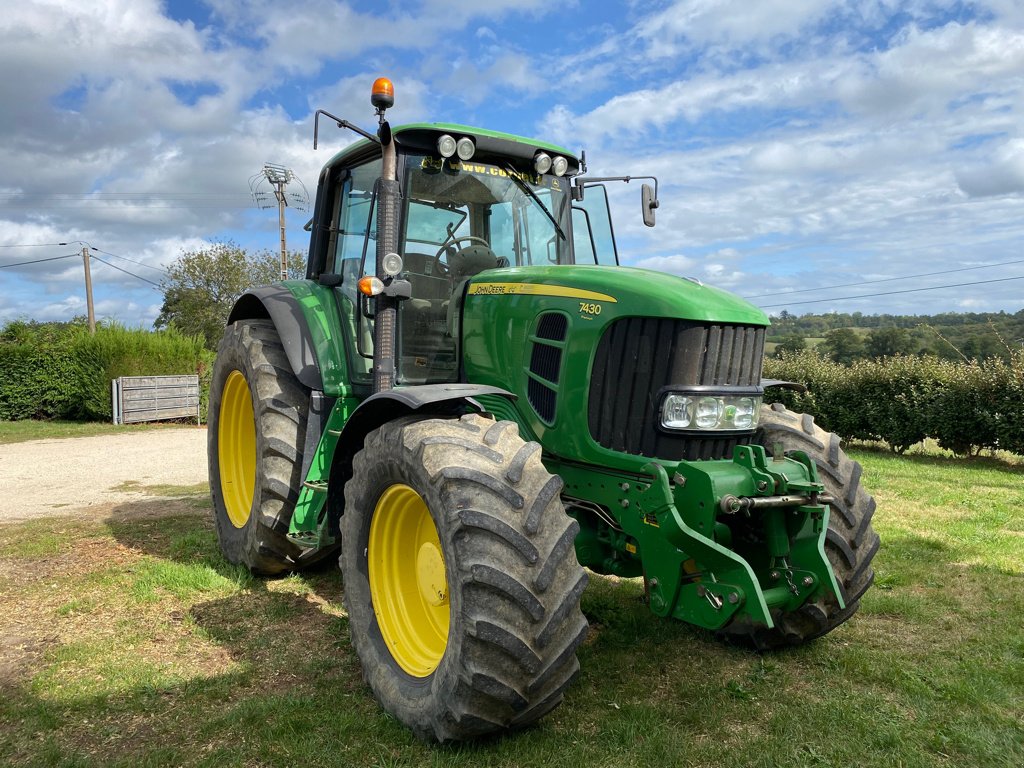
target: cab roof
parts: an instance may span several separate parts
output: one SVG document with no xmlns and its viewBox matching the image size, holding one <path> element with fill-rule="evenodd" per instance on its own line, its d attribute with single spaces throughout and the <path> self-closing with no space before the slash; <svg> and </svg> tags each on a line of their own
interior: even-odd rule
<svg viewBox="0 0 1024 768">
<path fill-rule="evenodd" d="M 392 133 L 397 146 L 407 150 L 419 150 L 429 154 L 436 154 L 438 137 L 447 133 L 457 139 L 465 136 L 473 139 L 477 150 L 473 159 L 485 162 L 494 159 L 510 158 L 522 161 L 531 161 L 537 152 L 541 151 L 565 157 L 569 164 L 567 177 L 579 172 L 580 163 L 577 156 L 563 147 L 547 142 L 496 131 L 451 123 L 414 123 L 392 127 Z M 324 167 L 329 167 L 370 152 L 374 143 L 364 138 L 346 147 L 334 155 Z"/>
</svg>

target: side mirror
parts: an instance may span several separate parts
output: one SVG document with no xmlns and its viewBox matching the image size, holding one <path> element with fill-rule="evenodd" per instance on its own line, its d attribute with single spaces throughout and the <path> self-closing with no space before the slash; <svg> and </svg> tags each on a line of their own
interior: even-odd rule
<svg viewBox="0 0 1024 768">
<path fill-rule="evenodd" d="M 648 227 L 655 227 L 655 211 L 660 204 L 655 195 L 654 189 L 651 185 L 642 184 L 642 205 L 643 223 Z"/>
</svg>

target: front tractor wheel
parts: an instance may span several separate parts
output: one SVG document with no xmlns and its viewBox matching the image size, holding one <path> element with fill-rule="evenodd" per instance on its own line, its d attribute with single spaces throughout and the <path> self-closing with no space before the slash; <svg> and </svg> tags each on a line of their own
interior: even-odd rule
<svg viewBox="0 0 1024 768">
<path fill-rule="evenodd" d="M 309 391 L 298 382 L 289 364 L 276 329 L 269 320 L 245 320 L 229 325 L 221 339 L 211 381 L 208 426 L 208 455 L 210 484 L 217 535 L 222 552 L 230 562 L 245 565 L 256 574 L 273 575 L 295 568 L 301 550 L 285 537 L 301 484 L 301 465 Z"/>
<path fill-rule="evenodd" d="M 799 644 L 830 632 L 848 619 L 858 610 L 861 598 L 874 581 L 872 562 L 881 542 L 871 525 L 876 503 L 860 484 L 861 464 L 848 458 L 840 446 L 840 437 L 818 427 L 811 416 L 790 411 L 780 404 L 762 408 L 756 441 L 771 451 L 779 443 L 785 452 L 802 451 L 814 462 L 826 492 L 836 499 L 831 505 L 824 546 L 845 603 L 842 610 L 834 599 L 821 598 L 775 618 L 776 627 L 770 630 L 747 624 L 733 624 L 720 631 L 724 637 L 746 641 L 760 649 Z"/>
<path fill-rule="evenodd" d="M 573 546 L 578 524 L 564 513 L 559 497 L 563 482 L 543 469 L 537 444 L 522 441 L 514 424 L 471 415 L 458 420 L 403 418 L 372 431 L 353 463 L 353 477 L 345 487 L 341 565 L 352 641 L 366 680 L 380 704 L 421 738 L 442 741 L 466 739 L 531 723 L 558 705 L 579 667 L 575 652 L 588 628 L 579 606 L 587 576 L 576 560 Z"/>
</svg>

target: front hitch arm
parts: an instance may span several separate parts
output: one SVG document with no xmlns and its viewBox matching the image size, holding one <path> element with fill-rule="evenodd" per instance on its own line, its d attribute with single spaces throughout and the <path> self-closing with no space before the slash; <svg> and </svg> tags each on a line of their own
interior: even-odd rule
<svg viewBox="0 0 1024 768">
<path fill-rule="evenodd" d="M 663 466 L 653 462 L 644 466 L 642 471 L 653 476 L 654 481 L 645 493 L 643 503 L 644 511 L 655 516 L 663 536 L 677 549 L 686 553 L 705 570 L 695 574 L 673 574 L 672 583 L 666 583 L 670 574 L 648 579 L 651 609 L 658 615 L 671 614 L 677 618 L 712 630 L 722 628 L 742 609 L 753 620 L 770 628 L 774 626 L 769 609 L 755 575 L 749 564 L 740 556 L 690 527 L 683 518 L 675 504 L 668 474 Z M 657 563 L 645 563 L 645 569 L 655 572 Z"/>
</svg>

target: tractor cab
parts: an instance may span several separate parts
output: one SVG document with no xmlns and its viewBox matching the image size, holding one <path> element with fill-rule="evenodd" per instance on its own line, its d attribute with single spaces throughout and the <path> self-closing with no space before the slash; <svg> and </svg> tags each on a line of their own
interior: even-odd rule
<svg viewBox="0 0 1024 768">
<path fill-rule="evenodd" d="M 605 189 L 592 189 L 586 199 L 573 200 L 572 177 L 580 171 L 580 162 L 560 147 L 493 136 L 465 126 L 434 124 L 402 126 L 392 130 L 397 159 L 395 172 L 400 194 L 396 271 L 392 277 L 408 284 L 408 296 L 398 303 L 396 330 L 396 385 L 412 385 L 455 381 L 458 377 L 458 331 L 461 305 L 469 279 L 487 270 L 515 267 L 570 265 L 575 263 L 616 265 L 617 257 Z M 335 287 L 350 323 L 354 379 L 370 379 L 373 356 L 374 293 L 360 290 L 360 279 L 376 274 L 378 180 L 383 173 L 381 144 L 367 139 L 338 154 L 326 167 L 320 178 L 307 277 Z"/>
</svg>

